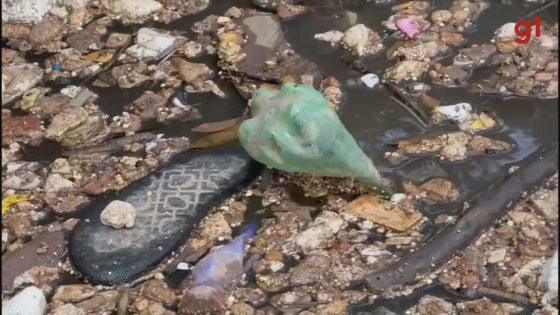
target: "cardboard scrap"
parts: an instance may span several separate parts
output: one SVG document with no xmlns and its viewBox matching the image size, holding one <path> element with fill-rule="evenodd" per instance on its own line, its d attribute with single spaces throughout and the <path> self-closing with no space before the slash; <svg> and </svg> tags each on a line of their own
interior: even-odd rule
<svg viewBox="0 0 560 315">
<path fill-rule="evenodd" d="M 362 195 L 347 205 L 344 211 L 355 215 L 363 219 L 366 219 L 390 229 L 398 232 L 402 232 L 406 231 L 416 224 L 422 217 L 422 214 L 416 210 L 412 213 L 406 211 L 396 206 L 391 202 L 382 200 L 374 195 Z"/>
</svg>

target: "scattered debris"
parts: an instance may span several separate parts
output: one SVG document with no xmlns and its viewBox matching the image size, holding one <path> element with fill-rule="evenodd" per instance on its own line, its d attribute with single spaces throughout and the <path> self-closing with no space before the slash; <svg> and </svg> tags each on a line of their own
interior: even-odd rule
<svg viewBox="0 0 560 315">
<path fill-rule="evenodd" d="M 403 232 L 408 230 L 418 222 L 422 217 L 421 213 L 410 207 L 402 208 L 386 202 L 372 195 L 363 195 L 351 202 L 345 209 L 346 212 L 350 213 L 374 223 L 398 232 Z"/>
<path fill-rule="evenodd" d="M 372 88 L 376 86 L 379 82 L 379 78 L 374 74 L 370 74 L 367 74 L 361 77 L 360 78 L 365 85 L 370 88 Z"/>
<path fill-rule="evenodd" d="M 44 71 L 42 68 L 33 64 L 25 64 L 13 65 L 8 65 L 2 66 L 2 106 L 3 106 L 21 96 L 23 93 L 37 85 L 42 79 Z"/>
<path fill-rule="evenodd" d="M 212 311 L 225 311 L 227 295 L 239 282 L 243 274 L 243 265 L 244 247 L 248 240 L 256 231 L 256 226 L 247 226 L 244 232 L 235 238 L 228 244 L 221 247 L 210 253 L 202 259 L 193 267 L 192 272 L 193 281 L 190 287 L 184 294 L 179 306 L 179 314 L 194 314 Z M 227 269 L 227 275 L 223 273 Z"/>
<path fill-rule="evenodd" d="M 448 133 L 441 135 L 428 136 L 399 141 L 397 151 L 386 153 L 386 158 L 393 164 L 399 164 L 413 157 L 424 156 L 435 156 L 442 160 L 456 161 L 463 160 L 471 156 L 475 156 L 496 153 L 494 152 L 506 151 L 510 149 L 511 145 L 505 142 L 499 140 L 495 140 L 479 135 L 473 135 L 460 131 Z"/>
</svg>

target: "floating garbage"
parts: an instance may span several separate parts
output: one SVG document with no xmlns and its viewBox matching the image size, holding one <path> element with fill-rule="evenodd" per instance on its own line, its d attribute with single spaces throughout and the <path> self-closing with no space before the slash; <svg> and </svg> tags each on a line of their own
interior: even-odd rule
<svg viewBox="0 0 560 315">
<path fill-rule="evenodd" d="M 430 25 L 430 23 L 426 21 L 416 19 L 412 17 L 405 17 L 407 18 L 400 19 L 396 21 L 396 25 L 400 31 L 407 35 L 411 39 L 417 35 L 425 31 Z"/>
<path fill-rule="evenodd" d="M 365 155 L 352 136 L 346 129 L 329 103 L 321 93 L 309 86 L 290 83 L 285 83 L 279 90 L 262 87 L 255 92 L 251 101 L 252 117 L 241 124 L 239 131 L 239 140 L 247 152 L 256 160 L 270 167 L 289 172 L 298 172 L 327 177 L 346 177 L 355 178 L 362 182 L 384 190 L 388 189 L 383 182 L 382 178 L 370 159 Z"/>
<path fill-rule="evenodd" d="M 400 232 L 406 231 L 416 224 L 422 217 L 421 213 L 413 209 L 407 209 L 405 210 L 397 206 L 395 206 L 393 202 L 388 202 L 371 195 L 363 195 L 353 201 L 346 207 L 344 211 L 352 214 L 395 231 Z"/>
<path fill-rule="evenodd" d="M 144 27 L 139 30 L 136 39 L 136 43 L 132 46 L 126 49 L 126 53 L 139 59 L 152 58 L 156 58 L 164 54 L 175 45 L 186 42 L 186 38 L 173 36 L 162 32 L 156 29 Z"/>
<path fill-rule="evenodd" d="M 370 88 L 372 88 L 379 84 L 379 78 L 377 75 L 370 73 L 368 73 L 360 78 L 363 83 Z"/>
<path fill-rule="evenodd" d="M 31 195 L 21 195 L 16 194 L 5 197 L 2 201 L 2 215 L 4 215 L 8 213 L 12 206 L 18 203 L 23 202 L 29 200 L 30 196 Z"/>
<path fill-rule="evenodd" d="M 439 123 L 443 120 L 453 121 L 457 123 L 460 130 L 464 131 L 475 132 L 491 128 L 497 125 L 497 121 L 489 115 L 483 112 L 477 114 L 472 112 L 472 106 L 468 103 L 459 103 L 454 105 L 436 106 L 433 111 L 434 115 L 432 117 L 433 123 Z"/>
<path fill-rule="evenodd" d="M 196 314 L 214 311 L 226 310 L 226 299 L 230 290 L 231 290 L 241 281 L 244 271 L 243 267 L 244 249 L 247 242 L 255 233 L 257 229 L 257 225 L 249 224 L 242 233 L 235 238 L 228 244 L 220 247 L 203 258 L 193 267 L 192 272 L 193 281 L 191 286 L 185 293 L 179 307 L 179 314 Z"/>
<path fill-rule="evenodd" d="M 334 30 L 323 33 L 316 34 L 315 33 L 314 38 L 322 41 L 326 41 L 328 42 L 333 46 L 337 45 L 342 39 L 344 35 L 344 33 L 340 31 Z"/>
<path fill-rule="evenodd" d="M 460 103 L 453 105 L 441 106 L 435 107 L 434 111 L 442 114 L 448 119 L 456 122 L 461 123 L 471 119 L 472 115 L 472 106 L 468 103 Z"/>
</svg>

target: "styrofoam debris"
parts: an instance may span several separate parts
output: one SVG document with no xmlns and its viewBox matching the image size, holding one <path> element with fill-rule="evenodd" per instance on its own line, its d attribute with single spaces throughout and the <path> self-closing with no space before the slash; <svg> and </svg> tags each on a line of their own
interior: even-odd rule
<svg viewBox="0 0 560 315">
<path fill-rule="evenodd" d="M 360 78 L 363 83 L 370 88 L 372 88 L 379 84 L 379 78 L 377 75 L 370 73 L 368 73 Z"/>
</svg>

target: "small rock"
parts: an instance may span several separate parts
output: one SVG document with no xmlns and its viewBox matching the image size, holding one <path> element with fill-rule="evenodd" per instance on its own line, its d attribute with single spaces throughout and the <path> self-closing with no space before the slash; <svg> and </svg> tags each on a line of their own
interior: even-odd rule
<svg viewBox="0 0 560 315">
<path fill-rule="evenodd" d="M 547 290 L 542 298 L 542 303 L 546 305 L 547 304 L 558 298 L 558 249 L 553 256 L 547 261 L 543 267 L 539 281 L 542 286 Z"/>
<path fill-rule="evenodd" d="M 116 308 L 119 296 L 118 291 L 112 290 L 98 293 L 91 298 L 87 300 L 77 303 L 75 306 L 83 310 L 88 314 L 97 314 L 112 313 Z"/>
<path fill-rule="evenodd" d="M 456 305 L 459 314 L 511 314 L 518 314 L 522 313 L 523 309 L 517 306 L 505 303 L 495 303 L 487 298 L 483 298 L 481 299 L 458 303 Z"/>
<path fill-rule="evenodd" d="M 6 189 L 23 190 L 33 190 L 41 186 L 43 182 L 41 176 L 29 171 L 24 171 L 24 172 L 6 177 L 2 182 L 2 188 Z"/>
<path fill-rule="evenodd" d="M 249 305 L 245 303 L 235 303 L 229 307 L 229 311 L 231 312 L 231 315 L 252 315 L 255 313 L 255 309 Z"/>
<path fill-rule="evenodd" d="M 332 233 L 336 234 L 340 229 L 344 221 L 341 217 L 341 216 L 334 212 L 330 211 L 324 211 L 316 217 L 314 221 L 314 224 L 318 224 L 325 223 L 330 229 Z"/>
<path fill-rule="evenodd" d="M 266 292 L 273 293 L 281 291 L 288 288 L 290 285 L 289 278 L 289 274 L 281 273 L 277 273 L 269 275 L 256 275 L 256 283 L 258 287 L 262 290 Z"/>
<path fill-rule="evenodd" d="M 36 287 L 32 286 L 25 289 L 16 295 L 11 299 L 7 302 L 2 304 L 2 314 L 7 315 L 44 315 L 46 311 L 46 300 L 44 295 L 42 291 Z"/>
<path fill-rule="evenodd" d="M 118 33 L 114 32 L 116 33 L 111 33 L 107 39 L 105 45 L 106 48 L 119 48 L 123 46 L 130 40 L 131 36 L 130 34 L 122 33 Z"/>
<path fill-rule="evenodd" d="M 448 87 L 457 87 L 462 85 L 469 75 L 469 72 L 462 69 L 456 65 L 452 65 L 444 67 L 436 63 L 434 70 L 429 70 L 429 75 L 435 84 L 442 85 Z"/>
<path fill-rule="evenodd" d="M 336 213 L 328 211 L 323 211 L 315 220 L 308 229 L 298 234 L 295 238 L 295 243 L 305 254 L 316 250 L 325 248 L 333 241 L 334 237 L 344 222 L 344 220 Z"/>
<path fill-rule="evenodd" d="M 185 56 L 189 58 L 193 58 L 198 56 L 202 54 L 202 50 L 203 48 L 201 43 L 194 41 L 190 41 L 184 44 L 182 49 Z"/>
<path fill-rule="evenodd" d="M 418 306 L 418 315 L 438 315 L 440 314 L 453 315 L 457 314 L 455 308 L 452 303 L 446 301 L 440 298 L 428 295 L 422 297 L 419 301 Z"/>
<path fill-rule="evenodd" d="M 69 189 L 73 187 L 73 182 L 63 177 L 59 174 L 55 173 L 53 173 L 46 179 L 44 187 L 44 191 L 48 193 L 51 192 L 58 192 L 64 190 Z"/>
<path fill-rule="evenodd" d="M 32 28 L 30 33 L 29 40 L 35 50 L 43 52 L 58 52 L 62 48 L 61 37 L 65 34 L 64 25 L 62 21 L 58 19 L 52 18 L 47 18 L 40 22 Z"/>
<path fill-rule="evenodd" d="M 2 114 L 2 145 L 9 145 L 14 142 L 20 142 L 24 144 L 30 144 L 34 145 L 39 144 L 42 139 L 43 130 L 42 129 L 41 121 L 37 116 L 29 115 L 14 117 Z"/>
<path fill-rule="evenodd" d="M 271 304 L 278 309 L 285 309 L 283 308 L 289 309 L 289 308 L 293 309 L 297 309 L 297 307 L 293 307 L 298 304 L 311 302 L 311 298 L 310 293 L 306 292 L 302 290 L 298 290 L 296 291 L 291 291 L 273 296 L 270 300 L 270 304 Z"/>
<path fill-rule="evenodd" d="M 443 43 L 453 46 L 458 46 L 463 43 L 464 39 L 463 35 L 461 33 L 455 32 L 441 32 L 440 34 L 440 38 Z"/>
<path fill-rule="evenodd" d="M 162 280 L 153 279 L 146 282 L 142 284 L 140 291 L 140 295 L 154 301 L 160 302 L 166 307 L 173 307 L 177 301 L 177 297 L 170 288 L 168 288 L 167 284 Z"/>
<path fill-rule="evenodd" d="M 61 139 L 61 137 L 64 133 L 73 128 L 78 127 L 82 123 L 88 118 L 89 114 L 85 108 L 81 107 L 72 107 L 65 110 L 53 117 L 50 124 L 45 131 L 45 137 L 48 139 Z"/>
<path fill-rule="evenodd" d="M 344 37 L 344 33 L 339 31 L 333 30 L 335 31 L 330 31 L 323 33 L 316 34 L 315 33 L 314 38 L 322 41 L 326 41 L 328 42 L 333 46 L 337 45 L 342 39 Z"/>
<path fill-rule="evenodd" d="M 393 66 L 387 69 L 385 73 L 385 77 L 397 82 L 410 79 L 417 80 L 422 74 L 428 70 L 428 63 L 423 61 L 409 60 L 404 60 L 399 62 Z"/>
<path fill-rule="evenodd" d="M 192 63 L 185 60 L 181 58 L 176 57 L 171 59 L 171 63 L 173 66 L 179 73 L 180 78 L 185 81 L 186 84 L 192 85 L 196 89 L 202 87 L 203 82 L 208 79 L 212 72 L 209 67 L 202 63 Z"/>
<path fill-rule="evenodd" d="M 2 66 L 2 106 L 19 97 L 26 91 L 37 85 L 42 79 L 44 72 L 42 68 L 33 64 L 23 64 Z"/>
<path fill-rule="evenodd" d="M 64 304 L 53 309 L 51 314 L 49 315 L 86 315 L 85 311 L 82 309 L 78 308 L 72 304 Z"/>
<path fill-rule="evenodd" d="M 134 23 L 138 24 L 146 21 L 154 14 L 163 9 L 163 5 L 159 2 L 154 0 L 118 0 L 109 2 L 110 6 L 109 11 L 112 15 L 119 16 L 124 23 Z"/>
<path fill-rule="evenodd" d="M 414 238 L 413 237 L 405 236 L 396 236 L 394 237 L 388 238 L 385 242 L 385 244 L 389 246 L 406 245 L 411 244 L 414 240 Z"/>
<path fill-rule="evenodd" d="M 343 301 L 338 301 L 336 302 L 332 302 L 328 304 L 317 307 L 317 311 L 315 313 L 318 315 L 334 315 L 343 314 L 347 313 L 348 305 L 350 303 Z"/>
<path fill-rule="evenodd" d="M 14 288 L 18 288 L 28 284 L 34 285 L 41 288 L 45 292 L 50 292 L 54 283 L 60 278 L 60 270 L 56 267 L 45 267 L 41 266 L 31 268 L 14 279 Z"/>
<path fill-rule="evenodd" d="M 330 259 L 328 256 L 318 255 L 309 255 L 299 264 L 291 270 L 290 283 L 294 286 L 306 285 L 310 285 L 319 282 L 323 278 L 325 273 L 329 270 L 330 264 Z"/>
<path fill-rule="evenodd" d="M 278 6 L 282 3 L 288 3 L 295 2 L 292 0 L 287 0 L 289 1 L 283 0 L 251 0 L 251 3 L 257 7 L 262 9 L 269 10 L 276 10 Z"/>
<path fill-rule="evenodd" d="M 394 204 L 399 204 L 403 201 L 407 199 L 407 195 L 403 193 L 396 193 L 391 196 L 390 201 L 396 203 Z"/>
<path fill-rule="evenodd" d="M 293 18 L 308 11 L 309 7 L 304 6 L 300 5 L 296 5 L 284 4 L 282 3 L 278 5 L 277 10 L 277 15 L 283 20 L 288 20 Z"/>
<path fill-rule="evenodd" d="M 87 284 L 77 284 L 73 285 L 63 285 L 57 288 L 56 292 L 52 298 L 52 300 L 59 300 L 63 302 L 70 302 L 74 303 L 79 302 L 92 297 L 96 293 L 96 289 L 92 286 Z"/>
<path fill-rule="evenodd" d="M 375 54 L 382 50 L 383 46 L 379 34 L 368 28 L 363 24 L 358 24 L 353 26 L 345 32 L 343 36 L 342 41 L 346 47 L 352 51 L 355 55 L 360 56 Z"/>
<path fill-rule="evenodd" d="M 459 191 L 452 182 L 446 179 L 442 178 L 433 178 L 418 186 L 411 183 L 403 183 L 403 190 L 408 193 L 419 197 L 423 200 L 429 204 L 433 204 L 453 201 L 459 197 L 460 193 Z"/>
<path fill-rule="evenodd" d="M 507 248 L 503 247 L 492 251 L 488 253 L 487 262 L 491 264 L 495 264 L 500 262 L 504 260 L 507 252 Z"/>
<path fill-rule="evenodd" d="M 204 220 L 199 228 L 198 233 L 189 239 L 188 243 L 190 248 L 195 251 L 207 250 L 211 247 L 215 245 L 218 240 L 231 240 L 232 231 L 230 226 L 224 217 L 223 213 L 215 213 L 209 217 Z"/>
<path fill-rule="evenodd" d="M 51 8 L 54 1 L 50 0 L 2 0 L 2 23 L 13 23 L 32 24 L 40 22 L 48 13 Z"/>
<path fill-rule="evenodd" d="M 66 214 L 71 213 L 75 211 L 82 206 L 86 204 L 90 200 L 87 196 L 74 190 L 66 190 L 68 191 L 53 192 L 45 194 L 44 199 L 47 204 L 55 213 L 60 214 Z"/>
<path fill-rule="evenodd" d="M 141 28 L 136 35 L 136 40 L 135 44 L 125 50 L 127 54 L 139 59 L 144 59 L 155 58 L 169 49 L 178 41 L 186 41 L 186 38 L 174 36 L 152 28 Z"/>
<path fill-rule="evenodd" d="M 439 23 L 446 22 L 450 21 L 453 15 L 449 10 L 439 10 L 432 12 L 431 17 L 431 18 L 434 23 Z"/>
<path fill-rule="evenodd" d="M 540 213 L 547 219 L 553 221 L 558 221 L 558 188 L 552 190 L 540 190 L 531 196 L 531 199 Z"/>
<path fill-rule="evenodd" d="M 123 201 L 115 200 L 108 204 L 105 209 L 101 212 L 100 217 L 101 223 L 108 226 L 112 227 L 116 229 L 120 229 L 124 227 L 128 228 L 132 228 L 134 226 L 136 215 L 136 210 L 132 204 Z"/>
<path fill-rule="evenodd" d="M 30 212 L 18 212 L 10 216 L 3 222 L 6 227 L 10 230 L 15 237 L 21 238 L 30 235 L 32 231 L 33 225 L 33 221 L 29 213 Z"/>
</svg>

